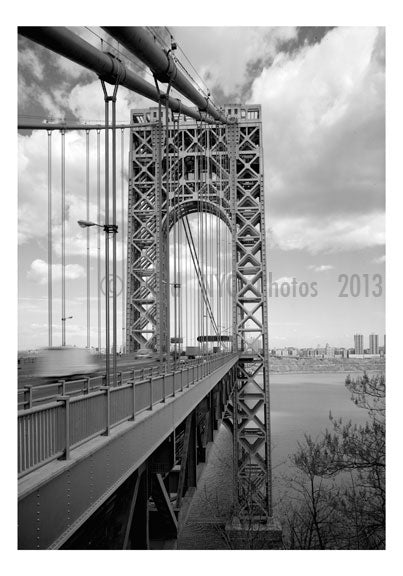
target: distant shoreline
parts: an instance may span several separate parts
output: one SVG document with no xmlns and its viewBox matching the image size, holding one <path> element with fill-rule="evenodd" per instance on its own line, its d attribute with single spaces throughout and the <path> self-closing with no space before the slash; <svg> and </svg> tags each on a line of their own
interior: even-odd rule
<svg viewBox="0 0 403 576">
<path fill-rule="evenodd" d="M 305 358 L 300 359 L 290 358 L 276 359 L 278 358 L 269 358 L 269 374 L 315 374 L 338 373 L 343 374 L 369 372 L 385 372 L 386 364 L 385 359 L 325 359 L 321 360 Z"/>
<path fill-rule="evenodd" d="M 364 371 L 369 372 L 381 372 L 379 373 L 385 372 L 379 368 L 375 369 L 371 369 L 363 370 L 355 368 L 351 370 L 326 370 L 318 371 L 311 370 L 301 371 L 303 370 L 295 371 L 291 370 L 285 371 L 271 371 L 269 368 L 269 374 L 274 375 L 285 376 L 291 374 L 332 374 L 330 373 L 337 374 L 354 374 L 363 373 Z"/>
</svg>

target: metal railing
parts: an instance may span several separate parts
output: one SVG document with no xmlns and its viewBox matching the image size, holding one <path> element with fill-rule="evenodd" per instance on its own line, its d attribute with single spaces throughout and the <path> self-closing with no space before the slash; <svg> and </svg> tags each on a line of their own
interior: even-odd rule
<svg viewBox="0 0 403 576">
<path fill-rule="evenodd" d="M 19 478 L 53 460 L 60 458 L 69 459 L 71 450 L 97 436 L 108 435 L 112 428 L 128 420 L 134 420 L 138 414 L 146 410 L 152 410 L 155 404 L 163 402 L 221 367 L 236 355 L 231 353 L 217 355 L 169 373 L 152 374 L 141 380 L 132 379 L 117 386 L 106 387 L 101 385 L 97 390 L 86 389 L 85 393 L 78 396 L 63 394 L 55 401 L 18 411 L 18 470 Z"/>
<path fill-rule="evenodd" d="M 18 389 L 18 409 L 30 409 L 34 406 L 55 400 L 58 396 L 62 395 L 75 396 L 89 393 L 99 389 L 106 384 L 106 379 L 104 374 L 91 377 L 71 380 L 67 379 L 60 380 L 49 383 L 37 385 L 26 385 L 22 388 Z M 120 386 L 132 380 L 138 381 L 167 372 L 166 364 L 149 366 L 141 368 L 127 367 L 117 373 L 117 381 L 115 386 Z M 197 365 L 205 362 L 205 358 L 209 359 L 218 356 L 218 354 L 213 354 L 199 359 L 180 361 L 180 367 Z"/>
</svg>

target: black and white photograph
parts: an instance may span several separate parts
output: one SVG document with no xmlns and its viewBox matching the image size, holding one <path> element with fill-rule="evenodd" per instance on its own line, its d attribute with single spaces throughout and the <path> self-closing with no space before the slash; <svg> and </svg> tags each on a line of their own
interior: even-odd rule
<svg viewBox="0 0 403 576">
<path fill-rule="evenodd" d="M 157 4 L 136 18 L 136 5 L 121 11 L 74 15 L 75 25 L 51 25 L 63 21 L 62 15 L 41 26 L 40 10 L 33 18 L 15 17 L 17 131 L 15 135 L 15 272 L 16 336 L 10 347 L 11 382 L 17 380 L 17 424 L 10 418 L 16 438 L 11 456 L 15 504 L 15 549 L 39 567 L 41 551 L 64 550 L 70 559 L 102 562 L 96 551 L 113 551 L 115 560 L 143 569 L 157 557 L 161 568 L 178 552 L 179 570 L 187 570 L 185 556 L 209 570 L 206 551 L 217 553 L 217 571 L 236 569 L 238 556 L 248 570 L 277 568 L 286 573 L 336 574 L 337 563 L 314 552 L 374 554 L 366 573 L 377 574 L 394 539 L 392 527 L 386 540 L 386 359 L 396 337 L 386 326 L 386 203 L 399 188 L 386 179 L 386 57 L 389 33 L 385 18 L 362 14 L 362 20 L 322 13 L 319 20 L 290 15 L 270 19 L 270 7 L 243 21 L 241 11 L 253 8 L 236 2 L 237 19 L 214 18 L 214 3 L 192 8 L 192 18 L 177 25 L 189 5 L 178 2 L 158 14 Z M 297 553 L 310 550 L 311 570 L 305 572 L 307 556 Z M 399 387 L 399 377 L 388 371 L 393 386 Z M 360 560 L 354 555 L 350 569 L 359 570 Z M 116 26 L 82 25 L 99 20 Z M 388 452 L 388 465 L 394 466 L 395 452 Z"/>
</svg>

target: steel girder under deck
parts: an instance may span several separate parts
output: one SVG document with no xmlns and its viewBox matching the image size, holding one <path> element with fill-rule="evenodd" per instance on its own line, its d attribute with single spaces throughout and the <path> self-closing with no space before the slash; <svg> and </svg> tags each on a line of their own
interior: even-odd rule
<svg viewBox="0 0 403 576">
<path fill-rule="evenodd" d="M 180 116 L 177 129 L 170 121 L 168 136 L 168 162 L 166 148 L 162 147 L 162 158 L 158 157 L 158 140 L 163 138 L 159 127 L 156 108 L 132 110 L 131 123 L 137 124 L 132 130 L 128 230 L 127 350 L 132 351 L 141 346 L 156 346 L 160 352 L 169 350 L 169 326 L 168 261 L 169 229 L 175 220 L 202 207 L 221 218 L 232 231 L 233 347 L 240 355 L 237 371 L 237 386 L 224 423 L 232 430 L 234 441 L 234 472 L 235 500 L 238 504 L 237 515 L 259 518 L 271 515 L 271 479 L 267 292 L 262 134 L 260 106 L 226 105 L 225 112 L 230 117 L 227 126 L 199 124 Z M 168 181 L 166 165 L 170 166 Z"/>
</svg>

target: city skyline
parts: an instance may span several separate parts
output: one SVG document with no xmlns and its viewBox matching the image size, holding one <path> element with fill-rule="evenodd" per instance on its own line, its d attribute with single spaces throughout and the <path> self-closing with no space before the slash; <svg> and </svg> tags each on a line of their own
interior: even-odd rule
<svg viewBox="0 0 403 576">
<path fill-rule="evenodd" d="M 350 343 L 350 346 L 336 346 L 324 339 L 325 344 L 317 343 L 316 346 L 298 346 L 291 344 L 284 344 L 280 346 L 272 346 L 269 339 L 269 350 L 278 349 L 288 349 L 286 348 L 303 350 L 306 349 L 324 349 L 327 347 L 335 349 L 340 349 L 351 350 L 355 349 L 354 342 Z M 379 335 L 372 333 L 368 335 L 368 347 L 365 347 L 365 339 L 363 342 L 363 350 L 371 350 L 370 340 L 371 336 L 375 336 L 377 344 L 378 350 L 385 350 L 386 346 L 386 334 L 383 335 L 383 343 L 379 343 Z M 27 352 L 38 348 L 28 348 L 26 349 L 19 349 L 18 352 Z M 96 347 L 95 345 L 90 348 L 95 349 Z M 184 342 L 183 347 L 184 349 L 186 346 Z"/>
<path fill-rule="evenodd" d="M 283 348 L 316 349 L 319 348 L 323 349 L 327 347 L 338 349 L 355 349 L 355 339 L 357 336 L 362 338 L 362 350 L 371 350 L 371 337 L 374 336 L 374 347 L 377 347 L 377 349 L 384 349 L 386 342 L 386 336 L 384 333 L 384 343 L 382 344 L 379 343 L 379 334 L 370 333 L 368 336 L 368 347 L 365 346 L 365 335 L 357 333 L 353 335 L 354 341 L 350 343 L 352 345 L 346 347 L 342 346 L 336 346 L 331 344 L 327 341 L 323 346 L 320 342 L 315 346 L 300 346 L 298 347 L 290 345 L 287 345 L 276 347 L 280 349 Z M 274 348 L 271 345 L 270 348 Z M 363 353 L 362 351 L 358 353 Z M 377 351 L 373 353 L 378 353 Z"/>
</svg>

